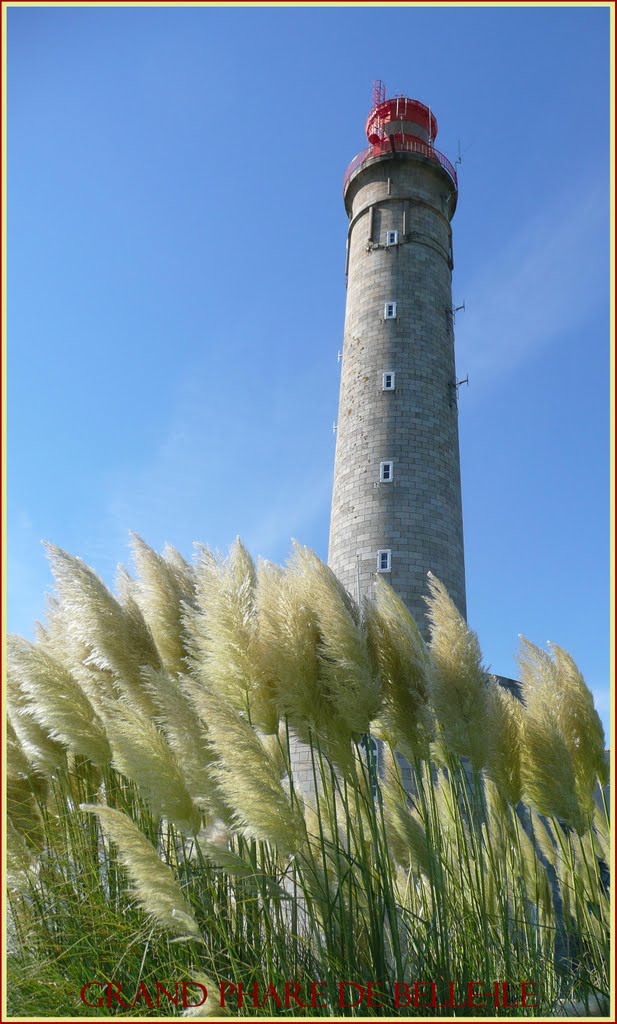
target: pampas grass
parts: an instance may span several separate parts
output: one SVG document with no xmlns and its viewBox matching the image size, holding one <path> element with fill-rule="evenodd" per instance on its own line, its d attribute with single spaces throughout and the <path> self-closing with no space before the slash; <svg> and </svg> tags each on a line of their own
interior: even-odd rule
<svg viewBox="0 0 617 1024">
<path fill-rule="evenodd" d="M 181 626 L 184 609 L 193 605 L 195 585 L 190 567 L 173 548 L 167 547 L 163 555 L 158 555 L 136 535 L 132 535 L 133 560 L 139 576 L 134 589 L 135 600 L 151 633 L 164 668 L 172 676 L 184 672 L 186 653 Z"/>
<path fill-rule="evenodd" d="M 292 564 L 293 569 L 300 577 L 306 601 L 315 611 L 319 633 L 318 656 L 320 660 L 320 674 L 326 699 L 336 714 L 354 736 L 359 737 L 367 732 L 379 709 L 381 701 L 380 686 L 369 659 L 365 631 L 360 620 L 359 612 L 330 569 L 326 566 L 309 550 L 296 544 Z"/>
<path fill-rule="evenodd" d="M 44 775 L 52 775 L 66 762 L 66 750 L 62 743 L 52 738 L 48 730 L 32 717 L 29 699 L 18 682 L 18 675 L 9 663 L 6 680 L 7 705 L 9 722 L 23 752 L 33 768 Z"/>
<path fill-rule="evenodd" d="M 21 715 L 28 715 L 43 728 L 50 737 L 63 745 L 74 754 L 82 755 L 98 766 L 108 763 L 112 756 L 104 725 L 81 688 L 68 671 L 41 648 L 17 637 L 8 637 L 8 654 L 15 680 L 23 696 Z"/>
<path fill-rule="evenodd" d="M 140 612 L 130 594 L 126 594 L 124 608 L 107 589 L 99 578 L 79 559 L 49 544 L 48 553 L 61 604 L 64 627 L 73 644 L 84 647 L 87 652 L 86 662 L 110 674 L 117 691 L 136 708 L 148 716 L 154 714 L 154 706 L 141 686 L 141 669 L 145 664 L 157 668 L 161 666 L 160 657 Z"/>
<path fill-rule="evenodd" d="M 8 802 L 11 1010 L 21 1016 L 153 1013 L 148 1005 L 88 1009 L 78 995 L 87 981 L 113 979 L 135 993 L 147 983 L 198 980 L 210 994 L 195 1016 L 336 1015 L 336 987 L 339 980 L 379 981 L 385 993 L 402 978 L 531 982 L 539 986 L 539 1014 L 552 1016 L 560 1005 L 607 1000 L 609 988 L 608 816 L 594 801 L 594 787 L 606 781 L 602 728 L 581 674 L 565 651 L 521 643 L 523 703 L 499 687 L 484 667 L 479 644 L 438 580 L 430 578 L 428 646 L 403 603 L 381 579 L 361 609 L 313 553 L 296 545 L 288 566 L 257 565 L 239 541 L 226 559 L 200 548 L 194 568 L 170 548 L 160 556 L 135 537 L 136 579 L 120 568 L 116 598 L 80 560 L 51 548 L 58 589 L 34 644 L 15 638 L 9 644 Z M 259 1002 L 217 1006 L 218 984 L 283 988 L 290 978 L 302 985 L 323 981 L 327 1008 Z M 385 1011 L 362 1004 L 353 1015 L 380 1015 Z M 410 1015 L 389 1001 L 387 1015 Z M 159 1011 L 181 1013 L 172 1003 Z"/>
<path fill-rule="evenodd" d="M 212 774 L 240 832 L 244 836 L 270 842 L 274 848 L 285 854 L 297 851 L 305 839 L 304 821 L 297 803 L 293 804 L 280 781 L 280 766 L 271 756 L 252 727 L 236 710 L 215 697 L 210 697 L 207 704 L 210 742 L 215 753 Z"/>
<path fill-rule="evenodd" d="M 429 573 L 429 587 L 428 616 L 431 634 L 430 646 L 434 667 L 432 678 L 432 700 L 446 749 L 469 759 L 475 768 L 482 768 L 486 763 L 488 752 L 488 739 L 491 729 L 489 714 L 488 677 L 483 665 L 478 637 L 468 627 L 442 584 Z"/>
<path fill-rule="evenodd" d="M 604 752 L 604 732 L 591 695 L 577 667 L 568 654 L 555 645 L 550 645 L 552 656 L 521 637 L 520 667 L 526 711 L 523 717 L 522 773 L 526 792 L 531 802 L 543 813 L 562 818 L 582 833 L 591 827 L 595 810 L 594 791 L 596 781 L 603 785 L 607 783 L 607 770 Z"/>
<path fill-rule="evenodd" d="M 154 812 L 172 821 L 182 830 L 197 833 L 201 826 L 201 815 L 189 792 L 180 760 L 174 753 L 162 733 L 154 724 L 128 705 L 119 703 L 107 712 L 106 723 L 113 753 L 113 766 L 135 784 Z"/>
<path fill-rule="evenodd" d="M 264 670 L 259 633 L 256 600 L 257 575 L 253 559 L 238 539 L 232 548 L 228 559 L 216 558 L 208 549 L 201 549 L 196 572 L 197 606 L 187 619 L 193 635 L 191 646 L 193 653 L 190 663 L 195 676 L 207 689 L 211 689 L 237 709 L 249 715 L 252 721 L 266 732 L 275 732 L 278 726 L 278 719 L 272 698 L 270 674 Z"/>
<path fill-rule="evenodd" d="M 487 704 L 490 727 L 487 742 L 486 774 L 494 782 L 506 801 L 512 805 L 516 805 L 522 797 L 521 754 L 523 719 L 523 709 L 519 701 L 507 690 L 499 685 L 493 676 L 488 682 Z"/>
<path fill-rule="evenodd" d="M 181 938 L 200 938 L 200 929 L 170 869 L 163 864 L 157 852 L 145 839 L 140 831 L 126 815 L 115 809 L 98 805 L 81 804 L 80 809 L 85 812 L 96 815 L 106 837 L 116 845 L 120 859 L 135 887 L 134 894 L 140 906 L 161 928 Z"/>
<path fill-rule="evenodd" d="M 375 582 L 374 600 L 365 602 L 364 615 L 370 653 L 374 660 L 382 688 L 381 708 L 377 722 L 372 725 L 373 732 L 389 743 L 410 759 L 427 758 L 435 730 L 434 714 L 430 701 L 433 665 L 424 641 L 412 617 L 399 596 L 379 577 Z"/>
</svg>

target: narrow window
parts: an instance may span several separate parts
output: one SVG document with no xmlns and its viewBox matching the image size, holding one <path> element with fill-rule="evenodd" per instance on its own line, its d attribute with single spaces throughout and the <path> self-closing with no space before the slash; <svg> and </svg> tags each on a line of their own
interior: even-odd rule
<svg viewBox="0 0 617 1024">
<path fill-rule="evenodd" d="M 373 798 L 377 797 L 378 780 L 380 776 L 381 762 L 381 755 L 380 746 L 377 741 L 368 735 L 364 735 L 361 740 L 364 758 L 370 779 Z"/>
<path fill-rule="evenodd" d="M 380 462 L 380 482 L 388 482 L 392 481 L 393 477 L 393 462 L 391 461 Z"/>
<path fill-rule="evenodd" d="M 377 553 L 377 572 L 387 572 L 391 571 L 391 550 L 379 550 Z"/>
<path fill-rule="evenodd" d="M 386 231 L 386 246 L 393 246 L 398 244 L 398 230 Z"/>
<path fill-rule="evenodd" d="M 396 319 L 397 315 L 397 302 L 385 302 L 384 317 L 386 319 Z"/>
<path fill-rule="evenodd" d="M 380 764 L 380 750 L 377 741 L 371 737 L 369 753 L 371 767 L 377 775 Z"/>
<path fill-rule="evenodd" d="M 382 390 L 387 391 L 391 391 L 395 390 L 395 374 L 393 371 L 383 372 L 382 383 Z"/>
</svg>

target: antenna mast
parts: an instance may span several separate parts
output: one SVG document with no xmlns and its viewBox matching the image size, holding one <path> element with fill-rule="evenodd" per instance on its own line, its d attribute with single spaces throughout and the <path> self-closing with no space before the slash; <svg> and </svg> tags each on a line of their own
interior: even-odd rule
<svg viewBox="0 0 617 1024">
<path fill-rule="evenodd" d="M 372 109 L 374 110 L 386 100 L 386 86 L 382 80 L 376 80 L 373 82 L 372 97 Z"/>
</svg>

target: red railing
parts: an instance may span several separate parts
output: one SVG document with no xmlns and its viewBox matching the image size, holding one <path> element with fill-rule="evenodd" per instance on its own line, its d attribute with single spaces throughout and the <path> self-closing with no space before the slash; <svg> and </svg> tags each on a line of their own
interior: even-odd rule
<svg viewBox="0 0 617 1024">
<path fill-rule="evenodd" d="M 455 189 L 458 189 L 457 175 L 454 167 L 447 158 L 433 147 L 421 141 L 409 137 L 403 138 L 399 136 L 395 140 L 394 148 L 389 139 L 385 139 L 374 145 L 369 146 L 355 157 L 347 168 L 344 178 L 344 191 L 353 173 L 367 161 L 372 158 L 396 152 L 410 152 L 422 155 L 439 163 L 449 176 Z"/>
</svg>

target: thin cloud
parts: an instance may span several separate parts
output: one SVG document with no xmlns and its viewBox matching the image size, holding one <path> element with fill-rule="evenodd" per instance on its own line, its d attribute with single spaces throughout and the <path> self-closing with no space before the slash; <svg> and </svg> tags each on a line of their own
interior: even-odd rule
<svg viewBox="0 0 617 1024">
<path fill-rule="evenodd" d="M 257 522 L 244 539 L 250 550 L 259 553 L 271 552 L 286 545 L 290 547 L 292 538 L 301 539 L 308 527 L 328 514 L 332 490 L 332 477 L 330 472 L 321 471 L 308 473 L 294 482 L 294 487 L 273 496 L 272 503 L 263 517 Z"/>
<path fill-rule="evenodd" d="M 271 425 L 254 425 L 249 444 L 240 417 L 220 423 L 216 410 L 205 409 L 202 395 L 188 395 L 165 431 L 153 444 L 150 455 L 130 471 L 114 472 L 107 483 L 109 496 L 103 527 L 105 533 L 116 538 L 116 546 L 134 530 L 153 542 L 164 534 L 166 540 L 189 551 L 193 541 L 200 540 L 216 544 L 223 543 L 230 523 L 230 540 L 240 530 L 243 540 L 255 555 L 274 557 L 273 552 L 288 551 L 291 536 L 303 536 L 310 526 L 327 515 L 331 493 L 332 475 L 321 451 L 289 468 L 283 476 L 275 471 L 277 460 L 289 458 L 284 450 L 278 455 L 271 438 Z"/>
<path fill-rule="evenodd" d="M 487 380 L 522 363 L 542 347 L 549 345 L 565 332 L 580 327 L 596 305 L 608 299 L 608 194 L 603 179 L 581 183 L 574 193 L 571 189 L 561 191 L 551 204 L 525 223 L 509 243 L 466 284 L 467 310 L 457 321 L 457 361 L 459 368 L 475 380 Z"/>
</svg>

